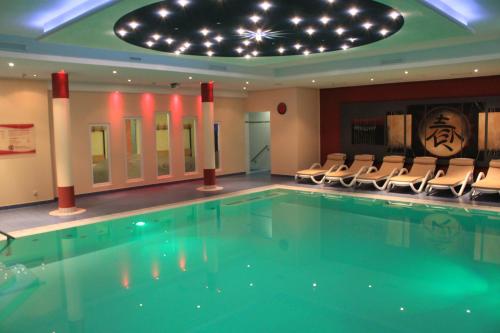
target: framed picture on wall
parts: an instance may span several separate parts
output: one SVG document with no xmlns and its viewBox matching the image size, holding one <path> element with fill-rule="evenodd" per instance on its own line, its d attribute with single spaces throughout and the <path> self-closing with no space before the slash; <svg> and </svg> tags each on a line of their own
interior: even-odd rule
<svg viewBox="0 0 500 333">
<path fill-rule="evenodd" d="M 440 158 L 447 158 L 461 157 L 476 158 L 478 150 L 478 137 L 477 133 L 478 129 L 478 115 L 484 108 L 484 103 L 478 102 L 472 102 L 468 103 L 442 104 L 413 105 L 408 107 L 408 113 L 412 115 L 413 121 L 413 150 L 417 156 L 430 155 Z"/>
<path fill-rule="evenodd" d="M 9 155 L 28 154 L 32 154 L 36 153 L 35 130 L 34 124 L 0 124 L 0 156 Z"/>
</svg>

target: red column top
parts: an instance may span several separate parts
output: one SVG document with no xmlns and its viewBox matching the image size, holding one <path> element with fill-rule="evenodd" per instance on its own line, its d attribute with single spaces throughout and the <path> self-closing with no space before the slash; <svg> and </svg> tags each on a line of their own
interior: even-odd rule
<svg viewBox="0 0 500 333">
<path fill-rule="evenodd" d="M 69 98 L 69 82 L 68 73 L 61 71 L 62 72 L 53 73 L 52 76 L 52 94 L 53 98 Z"/>
<path fill-rule="evenodd" d="M 212 82 L 208 82 L 210 83 L 202 83 L 201 86 L 201 90 L 202 102 L 214 102 L 214 97 L 213 93 L 214 83 Z"/>
</svg>

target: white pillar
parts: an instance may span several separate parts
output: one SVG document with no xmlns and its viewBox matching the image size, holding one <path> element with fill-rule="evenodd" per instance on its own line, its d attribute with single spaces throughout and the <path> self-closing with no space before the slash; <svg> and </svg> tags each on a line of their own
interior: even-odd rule
<svg viewBox="0 0 500 333">
<path fill-rule="evenodd" d="M 204 148 L 203 154 L 204 180 L 204 186 L 197 189 L 201 191 L 216 191 L 224 189 L 216 185 L 215 149 L 214 138 L 214 100 L 213 89 L 214 85 L 213 82 L 201 83 L 202 109 L 203 146 Z"/>
<path fill-rule="evenodd" d="M 68 215 L 77 214 L 83 212 L 84 210 L 76 208 L 74 186 L 72 170 L 71 145 L 71 121 L 69 97 L 69 87 L 68 74 L 62 71 L 57 73 L 52 73 L 52 101 L 54 140 L 55 163 L 57 184 L 58 206 L 58 210 L 51 212 L 50 215 Z"/>
</svg>

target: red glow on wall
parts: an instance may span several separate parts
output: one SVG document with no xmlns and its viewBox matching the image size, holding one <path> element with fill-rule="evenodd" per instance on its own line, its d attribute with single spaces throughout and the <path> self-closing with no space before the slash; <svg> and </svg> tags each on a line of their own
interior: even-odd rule
<svg viewBox="0 0 500 333">
<path fill-rule="evenodd" d="M 171 115 L 174 128 L 175 127 L 179 126 L 182 122 L 183 110 L 183 105 L 182 98 L 179 94 L 174 94 L 170 96 L 170 105 Z"/>
<path fill-rule="evenodd" d="M 141 97 L 140 102 L 142 114 L 145 119 L 151 119 L 154 114 L 156 107 L 155 99 L 153 95 L 150 93 L 145 93 L 141 95 Z"/>
<path fill-rule="evenodd" d="M 108 99 L 109 117 L 112 124 L 116 124 L 122 121 L 124 112 L 124 98 L 122 93 L 118 92 L 114 92 L 109 95 Z"/>
<path fill-rule="evenodd" d="M 203 103 L 202 100 L 202 96 L 198 96 L 197 98 L 196 107 L 198 120 L 201 120 L 202 114 L 202 107 Z"/>
</svg>

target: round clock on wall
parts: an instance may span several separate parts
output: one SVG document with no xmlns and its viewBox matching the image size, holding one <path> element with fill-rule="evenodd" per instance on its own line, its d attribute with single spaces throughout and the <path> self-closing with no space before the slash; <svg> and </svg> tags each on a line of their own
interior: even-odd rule
<svg viewBox="0 0 500 333">
<path fill-rule="evenodd" d="M 278 104 L 277 108 L 277 112 L 281 115 L 282 115 L 286 114 L 287 110 L 287 105 L 285 103 L 282 103 Z"/>
</svg>

